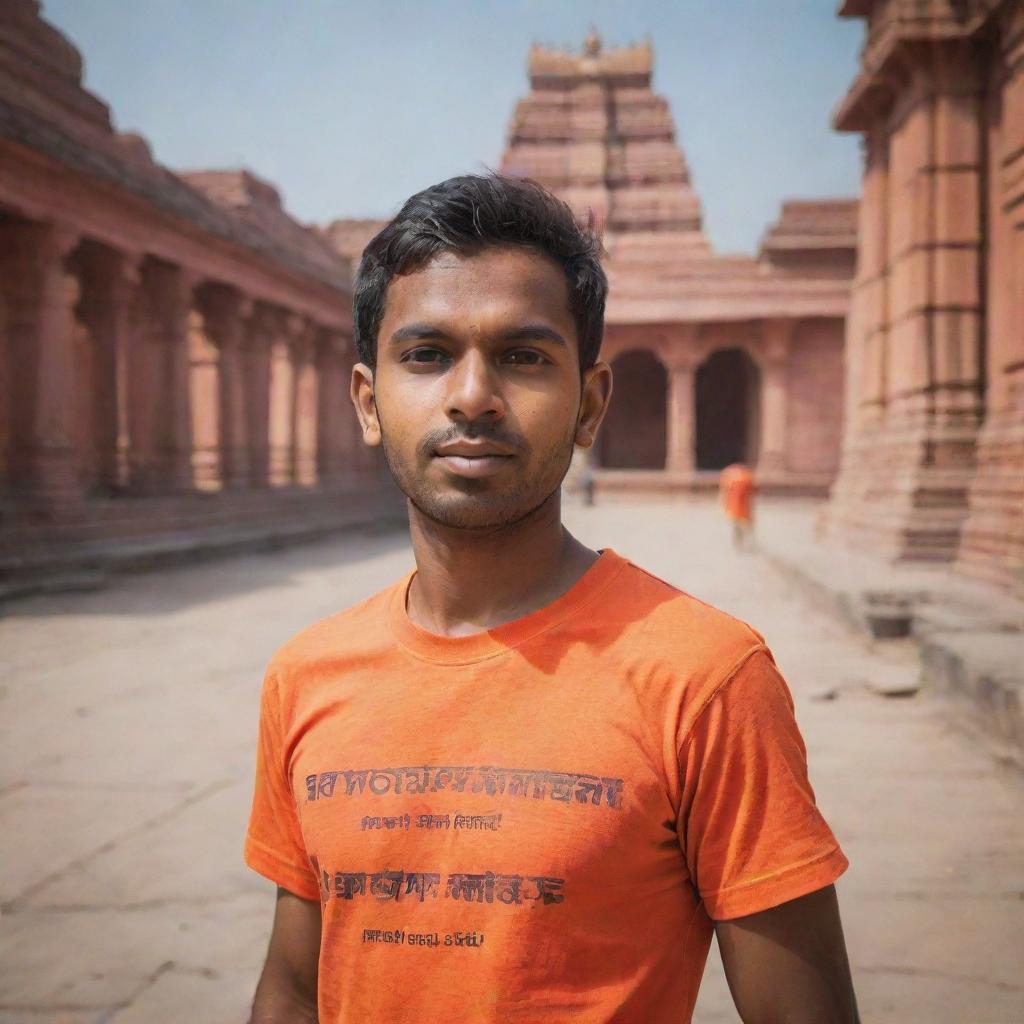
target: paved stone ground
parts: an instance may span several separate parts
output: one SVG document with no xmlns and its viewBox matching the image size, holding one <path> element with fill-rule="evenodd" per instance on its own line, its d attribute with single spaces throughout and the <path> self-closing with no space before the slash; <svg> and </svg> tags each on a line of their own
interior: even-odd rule
<svg viewBox="0 0 1024 1024">
<path fill-rule="evenodd" d="M 270 885 L 243 867 L 239 850 L 249 802 L 258 692 L 263 664 L 276 646 L 303 625 L 387 584 L 411 564 L 404 536 L 364 536 L 118 580 L 104 592 L 32 599 L 7 608 L 0 625 L 0 1024 L 242 1024 L 265 948 L 273 901 Z M 906 1024 L 1020 1024 L 1024 1012 L 1024 788 L 953 725 L 944 704 L 925 695 L 896 699 L 873 695 L 867 684 L 902 685 L 916 677 L 916 656 L 909 646 L 873 652 L 800 598 L 758 555 L 734 553 L 711 504 L 571 507 L 567 515 L 578 535 L 595 546 L 610 545 L 673 582 L 749 621 L 766 634 L 795 693 L 818 796 L 854 866 L 838 884 L 864 1021 Z M 737 1021 L 714 952 L 695 1020 L 705 1024 Z M 809 510 L 782 504 L 764 508 L 765 529 L 804 528 Z"/>
</svg>

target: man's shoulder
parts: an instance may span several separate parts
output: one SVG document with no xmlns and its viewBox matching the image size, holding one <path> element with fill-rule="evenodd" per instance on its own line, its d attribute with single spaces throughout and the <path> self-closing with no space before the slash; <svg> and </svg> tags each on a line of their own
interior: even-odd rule
<svg viewBox="0 0 1024 1024">
<path fill-rule="evenodd" d="M 363 657 L 375 648 L 386 646 L 390 635 L 387 621 L 389 604 L 396 590 L 403 584 L 404 579 L 351 606 L 327 616 L 305 627 L 279 647 L 270 660 L 268 671 L 280 677 L 285 677 L 299 668 L 306 668 L 324 660 L 336 661 L 354 657 Z"/>
<path fill-rule="evenodd" d="M 637 617 L 632 635 L 653 658 L 669 657 L 675 660 L 684 659 L 695 667 L 702 664 L 709 671 L 730 667 L 732 663 L 764 645 L 764 637 L 746 622 L 680 588 L 632 562 L 627 562 L 624 572 L 623 590 L 630 594 L 625 607 L 633 606 Z"/>
</svg>

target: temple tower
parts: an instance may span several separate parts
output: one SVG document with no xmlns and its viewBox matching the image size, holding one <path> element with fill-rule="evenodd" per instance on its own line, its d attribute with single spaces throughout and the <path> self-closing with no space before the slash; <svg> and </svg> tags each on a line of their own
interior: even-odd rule
<svg viewBox="0 0 1024 1024">
<path fill-rule="evenodd" d="M 666 100 L 651 90 L 653 55 L 649 42 L 606 50 L 599 35 L 592 30 L 579 53 L 533 45 L 528 58 L 530 92 L 516 106 L 502 163 L 503 172 L 533 178 L 560 194 L 584 218 L 592 213 L 610 254 L 621 260 L 640 250 L 647 261 L 655 254 L 677 257 L 681 254 L 708 255 L 711 249 L 703 232 L 701 203 L 692 186 L 685 156 L 675 140 L 675 126 Z"/>
<path fill-rule="evenodd" d="M 516 106 L 501 167 L 504 173 L 533 178 L 562 197 L 584 222 L 592 220 L 602 233 L 610 286 L 602 353 L 615 373 L 615 396 L 593 455 L 599 492 L 662 493 L 714 488 L 721 468 L 741 460 L 756 467 L 762 490 L 824 495 L 838 465 L 842 394 L 842 336 L 853 264 L 856 204 L 846 200 L 788 201 L 755 255 L 715 255 L 704 232 L 702 210 L 667 102 L 652 89 L 653 51 L 649 43 L 607 49 L 592 31 L 578 52 L 533 45 L 528 60 L 529 92 Z"/>
</svg>

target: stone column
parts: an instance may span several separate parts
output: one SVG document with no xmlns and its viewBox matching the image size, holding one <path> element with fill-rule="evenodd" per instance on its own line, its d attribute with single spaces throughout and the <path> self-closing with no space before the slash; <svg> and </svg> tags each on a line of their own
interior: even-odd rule
<svg viewBox="0 0 1024 1024">
<path fill-rule="evenodd" d="M 762 367 L 761 431 L 758 467 L 759 472 L 778 473 L 785 472 L 787 464 L 787 369 L 793 325 L 793 321 L 786 319 L 775 319 L 763 322 Z"/>
<path fill-rule="evenodd" d="M 307 322 L 300 338 L 293 348 L 295 396 L 293 407 L 293 463 L 296 483 L 303 486 L 316 485 L 318 464 L 317 447 L 318 443 L 319 389 L 319 379 L 316 353 L 319 330 L 313 322 Z"/>
<path fill-rule="evenodd" d="M 983 87 L 975 45 L 965 40 L 932 50 L 931 73 L 935 86 L 934 143 L 929 222 L 925 245 L 931 265 L 930 377 L 939 436 L 936 452 L 941 465 L 962 469 L 973 464 L 976 433 L 981 421 L 982 369 L 982 343 L 981 248 L 985 225 L 983 186 L 985 176 L 981 108 Z"/>
<path fill-rule="evenodd" d="M 694 471 L 696 463 L 695 445 L 696 425 L 696 361 L 692 352 L 674 354 L 668 364 L 668 395 L 667 468 L 670 472 L 690 474 Z"/>
<path fill-rule="evenodd" d="M 265 488 L 270 484 L 270 413 L 271 391 L 271 354 L 274 340 L 281 330 L 282 315 L 276 310 L 257 302 L 246 326 L 245 357 L 247 426 L 249 441 L 249 482 L 252 487 Z"/>
<path fill-rule="evenodd" d="M 116 260 L 109 289 L 110 311 L 111 346 L 114 362 L 115 442 L 113 451 L 112 478 L 116 490 L 123 491 L 130 486 L 133 440 L 129 415 L 132 382 L 129 373 L 129 362 L 133 348 L 142 342 L 138 336 L 139 314 L 139 288 L 141 280 L 141 258 L 139 254 L 120 252 Z"/>
<path fill-rule="evenodd" d="M 850 433 L 856 434 L 864 424 L 872 424 L 882 418 L 888 396 L 886 377 L 888 338 L 888 295 L 889 287 L 888 250 L 889 168 L 888 135 L 876 124 L 865 136 L 864 182 L 860 208 L 857 271 L 847 323 L 847 343 L 846 366 L 847 378 L 846 415 Z"/>
<path fill-rule="evenodd" d="M 242 352 L 244 324 L 251 312 L 251 301 L 234 288 L 222 285 L 204 285 L 198 293 L 207 333 L 219 351 L 219 429 L 220 473 L 222 485 L 228 488 L 245 487 L 249 479 L 249 456 L 245 402 L 246 384 Z"/>
<path fill-rule="evenodd" d="M 131 441 L 129 456 L 129 476 L 131 488 L 135 493 L 160 494 L 191 488 L 191 417 L 188 338 L 188 325 L 194 277 L 180 268 L 147 256 L 141 265 L 135 328 L 129 348 L 127 397 L 128 431 Z"/>
<path fill-rule="evenodd" d="M 79 344 L 85 347 L 83 365 L 79 366 L 75 388 L 75 409 L 85 412 L 76 425 L 82 452 L 81 467 L 83 480 L 87 486 L 109 493 L 116 492 L 121 484 L 118 461 L 119 420 L 122 415 L 118 385 L 118 339 L 121 315 L 114 305 L 122 296 L 116 295 L 121 266 L 119 253 L 87 239 L 76 249 L 72 261 L 81 285 L 81 295 L 77 307 L 78 316 L 85 329 Z"/>
<path fill-rule="evenodd" d="M 68 257 L 80 240 L 77 234 L 49 224 L 7 221 L 0 226 L 0 285 L 7 296 L 9 361 L 12 378 L 11 450 L 10 479 L 13 488 L 37 495 L 55 504 L 72 504 L 82 498 L 76 460 L 75 429 L 75 378 L 74 343 L 75 310 L 82 291 L 77 276 L 68 269 Z"/>
<path fill-rule="evenodd" d="M 294 481 L 294 425 L 295 379 L 293 355 L 293 343 L 302 334 L 302 319 L 290 314 L 282 319 L 271 347 L 270 372 L 270 406 L 269 419 L 270 455 L 270 485 L 276 487 L 290 486 Z"/>
<path fill-rule="evenodd" d="M 182 267 L 168 267 L 163 271 L 160 289 L 160 334 L 165 383 L 161 396 L 161 409 L 156 436 L 158 476 L 161 488 L 174 491 L 190 491 L 194 487 L 192 461 L 193 441 L 192 430 L 189 331 L 194 292 L 197 282 L 196 276 Z"/>
</svg>

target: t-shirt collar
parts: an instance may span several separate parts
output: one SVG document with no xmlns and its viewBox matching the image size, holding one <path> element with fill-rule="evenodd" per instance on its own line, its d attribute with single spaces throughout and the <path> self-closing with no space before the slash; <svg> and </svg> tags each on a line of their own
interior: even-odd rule
<svg viewBox="0 0 1024 1024">
<path fill-rule="evenodd" d="M 408 591 L 417 570 L 414 570 L 392 588 L 388 604 L 389 623 L 394 636 L 400 645 L 419 658 L 445 664 L 465 664 L 482 660 L 502 654 L 551 629 L 570 617 L 602 591 L 627 564 L 626 560 L 610 549 L 604 549 L 586 572 L 563 594 L 547 605 L 523 617 L 487 630 L 465 636 L 451 637 L 429 632 L 411 621 L 406 609 Z"/>
</svg>

